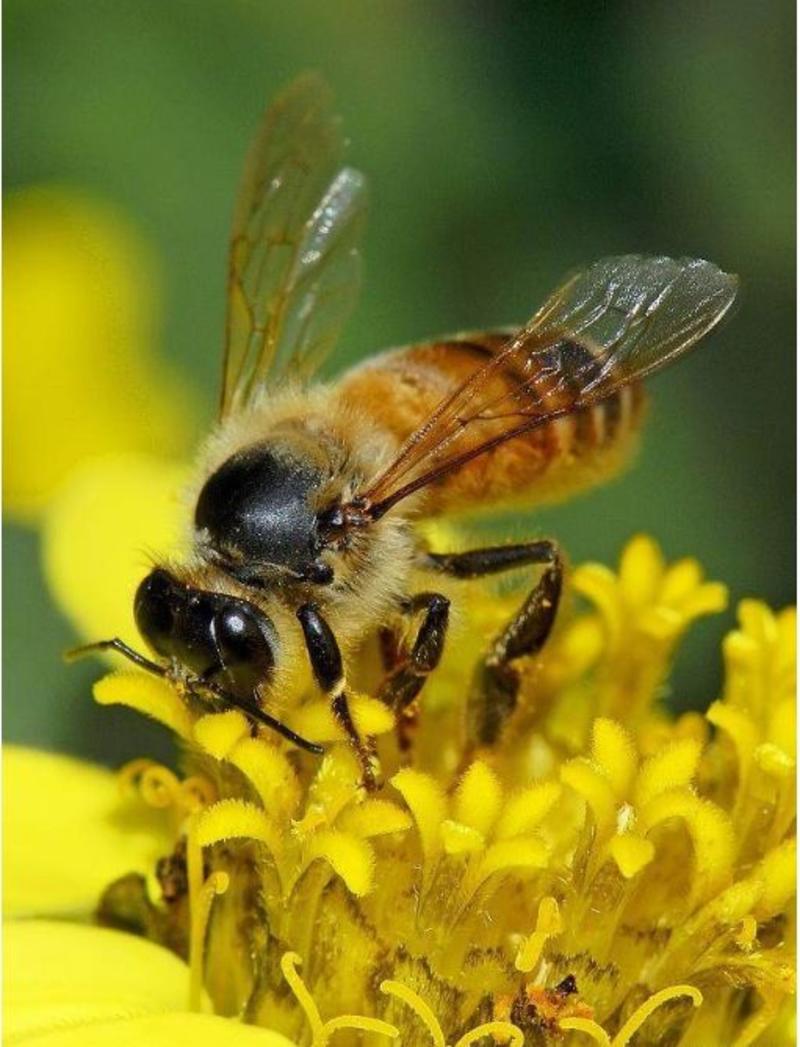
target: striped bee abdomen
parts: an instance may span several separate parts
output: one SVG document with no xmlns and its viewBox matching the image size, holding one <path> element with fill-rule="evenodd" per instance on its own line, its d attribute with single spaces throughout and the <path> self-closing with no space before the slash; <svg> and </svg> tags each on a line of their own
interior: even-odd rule
<svg viewBox="0 0 800 1047">
<path fill-rule="evenodd" d="M 644 399 L 641 385 L 631 384 L 586 407 L 580 407 L 580 384 L 587 384 L 599 368 L 586 347 L 574 341 L 553 346 L 551 366 L 543 353 L 534 372 L 524 371 L 526 361 L 509 355 L 499 362 L 482 386 L 481 397 L 495 406 L 496 420 L 489 411 L 480 422 L 480 439 L 492 438 L 493 427 L 507 429 L 509 412 L 518 415 L 521 424 L 541 418 L 531 429 L 494 447 L 433 481 L 423 497 L 422 511 L 431 515 L 447 512 L 476 511 L 507 505 L 535 505 L 556 501 L 606 479 L 626 462 L 641 421 Z M 340 393 L 352 407 L 366 411 L 378 426 L 390 432 L 400 445 L 432 415 L 438 404 L 499 354 L 509 344 L 508 332 L 472 334 L 388 351 L 360 365 L 342 378 Z M 467 447 L 473 430 L 465 431 L 463 442 Z"/>
</svg>

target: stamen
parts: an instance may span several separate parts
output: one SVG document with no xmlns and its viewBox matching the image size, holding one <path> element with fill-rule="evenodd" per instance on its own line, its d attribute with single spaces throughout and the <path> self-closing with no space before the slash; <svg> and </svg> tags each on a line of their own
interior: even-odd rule
<svg viewBox="0 0 800 1047">
<path fill-rule="evenodd" d="M 518 952 L 515 961 L 515 968 L 522 973 L 530 973 L 539 961 L 546 942 L 549 937 L 559 934 L 563 928 L 558 902 L 552 897 L 546 896 L 540 902 L 537 915 L 536 928 L 524 942 Z"/>
<path fill-rule="evenodd" d="M 179 792 L 179 803 L 190 813 L 194 813 L 213 804 L 216 800 L 217 796 L 216 790 L 210 780 L 198 775 L 186 778 L 180 785 Z"/>
<path fill-rule="evenodd" d="M 687 985 L 679 985 L 666 988 L 654 994 L 637 1009 L 626 1022 L 613 1039 L 610 1047 L 627 1047 L 631 1038 L 639 1029 L 651 1014 L 663 1004 L 670 1000 L 684 996 L 690 997 L 694 1006 L 699 1007 L 703 1000 L 702 994 L 694 987 Z"/>
<path fill-rule="evenodd" d="M 384 980 L 380 986 L 380 991 L 397 998 L 408 1005 L 416 1014 L 430 1032 L 434 1047 L 447 1047 L 443 1032 L 436 1016 L 427 1003 L 422 999 L 420 995 L 409 987 L 399 982 L 392 980 Z"/>
<path fill-rule="evenodd" d="M 203 964 L 206 932 L 211 909 L 214 898 L 227 890 L 230 882 L 228 874 L 222 870 L 210 874 L 202 885 L 198 894 L 190 900 L 191 915 L 190 920 L 190 973 L 189 1010 L 199 1011 L 201 1006 L 203 983 Z"/>
<path fill-rule="evenodd" d="M 352 1029 L 377 1033 L 395 1039 L 400 1035 L 399 1030 L 394 1026 L 379 1019 L 355 1015 L 344 1015 L 331 1019 L 324 1024 L 322 1032 L 324 1038 L 320 1043 L 319 1047 L 324 1047 L 333 1033 L 339 1029 Z"/>
<path fill-rule="evenodd" d="M 346 1014 L 335 1017 L 323 1023 L 316 1005 L 311 994 L 297 971 L 297 967 L 302 963 L 300 956 L 293 952 L 286 952 L 280 960 L 281 971 L 304 1012 L 310 1026 L 312 1035 L 312 1047 L 326 1047 L 332 1034 L 341 1029 L 351 1029 L 376 1033 L 394 1039 L 399 1036 L 399 1030 L 394 1026 L 381 1020 L 363 1016 Z"/>
<path fill-rule="evenodd" d="M 139 783 L 140 793 L 147 804 L 153 807 L 162 808 L 179 805 L 180 791 L 180 783 L 176 775 L 167 768 L 156 764 L 150 766 L 142 773 Z"/>
<path fill-rule="evenodd" d="M 324 1026 L 313 998 L 296 969 L 302 962 L 301 958 L 297 953 L 287 952 L 281 957 L 280 965 L 283 975 L 301 1007 L 311 1028 L 313 1047 L 324 1044 L 323 1036 Z"/>
<path fill-rule="evenodd" d="M 589 1019 L 576 1017 L 572 1018 L 564 1018 L 559 1021 L 559 1029 L 566 1031 L 578 1031 L 583 1032 L 592 1037 L 592 1039 L 603 1047 L 611 1047 L 611 1041 L 608 1035 L 602 1027 L 594 1021 Z"/>
<path fill-rule="evenodd" d="M 492 1036 L 499 1045 L 506 1038 L 509 1047 L 523 1047 L 524 1041 L 524 1034 L 516 1025 L 503 1021 L 492 1021 L 476 1027 L 468 1032 L 457 1041 L 455 1047 L 466 1047 L 486 1036 Z"/>
</svg>

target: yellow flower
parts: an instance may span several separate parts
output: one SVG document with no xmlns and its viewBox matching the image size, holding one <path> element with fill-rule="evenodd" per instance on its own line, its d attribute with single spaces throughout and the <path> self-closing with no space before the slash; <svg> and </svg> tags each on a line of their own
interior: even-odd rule
<svg viewBox="0 0 800 1047">
<path fill-rule="evenodd" d="M 180 773 L 141 757 L 117 775 L 64 757 L 11 749 L 5 756 L 6 1024 L 10 1042 L 54 1045 L 152 1044 L 375 1045 L 395 1041 L 409 1047 L 572 1044 L 775 1045 L 790 1044 L 794 957 L 795 790 L 794 613 L 743 600 L 737 629 L 724 640 L 725 692 L 707 713 L 672 718 L 660 702 L 678 644 L 695 619 L 725 608 L 727 592 L 690 558 L 667 565 L 655 541 L 641 535 L 627 544 L 616 572 L 595 563 L 575 568 L 559 628 L 539 656 L 521 661 L 522 699 L 499 746 L 473 754 L 463 748 L 466 695 L 475 657 L 510 614 L 519 596 L 470 583 L 444 662 L 427 683 L 413 750 L 400 754 L 391 713 L 369 694 L 368 673 L 353 665 L 353 719 L 375 739 L 386 783 L 378 794 L 365 795 L 358 764 L 325 704 L 310 694 L 288 715 L 294 729 L 328 743 L 323 759 L 291 749 L 275 735 L 254 730 L 238 710 L 202 711 L 162 680 L 119 667 L 95 684 L 97 702 L 125 704 L 162 722 L 179 739 Z M 55 597 L 84 639 L 116 635 L 137 644 L 131 596 L 151 557 L 180 554 L 185 514 L 180 492 L 186 478 L 179 404 L 146 355 L 151 335 L 137 306 L 149 280 L 139 247 L 109 212 L 60 189 L 23 196 L 11 207 L 9 240 L 6 385 L 20 404 L 6 416 L 6 502 L 20 517 L 42 520 L 44 565 Z M 19 430 L 44 397 L 44 424 L 27 444 Z M 48 457 L 49 420 L 64 430 Z M 152 433 L 142 428 L 144 396 Z M 96 402 L 86 402 L 89 370 Z"/>
<path fill-rule="evenodd" d="M 447 747 L 422 741 L 409 764 L 401 762 L 386 710 L 364 696 L 355 702 L 363 728 L 376 735 L 387 783 L 378 795 L 365 795 L 352 752 L 330 729 L 331 746 L 322 760 L 289 749 L 273 735 L 254 735 L 238 711 L 202 712 L 185 704 L 167 683 L 130 670 L 112 672 L 95 686 L 98 701 L 125 703 L 157 718 L 179 735 L 183 754 L 181 776 L 143 758 L 121 771 L 119 802 L 131 817 L 133 797 L 140 797 L 136 835 L 100 801 L 82 851 L 59 834 L 58 798 L 53 801 L 51 838 L 41 816 L 35 851 L 99 888 L 86 857 L 115 851 L 118 831 L 128 834 L 127 870 L 111 869 L 97 909 L 101 922 L 118 930 L 13 922 L 11 947 L 28 956 L 60 950 L 58 963 L 70 965 L 72 1014 L 32 960 L 6 993 L 17 1028 L 41 1031 L 74 1023 L 75 1043 L 131 1042 L 180 1036 L 243 1044 L 256 1024 L 271 1030 L 277 1044 L 391 1043 L 466 1047 L 468 1043 L 787 1044 L 793 990 L 794 791 L 786 788 L 787 724 L 793 714 L 794 647 L 790 611 L 777 615 L 749 600 L 740 605 L 741 627 L 725 640 L 727 676 L 722 702 L 710 708 L 717 735 L 675 727 L 655 740 L 641 726 L 649 721 L 679 636 L 699 610 L 722 602 L 722 588 L 702 580 L 694 568 L 659 565 L 660 583 L 630 602 L 630 564 L 642 561 L 643 538 L 624 553 L 620 575 L 604 574 L 617 632 L 608 627 L 610 602 L 574 614 L 525 674 L 529 702 L 537 686 L 548 697 L 550 713 L 521 709 L 506 744 L 453 767 L 467 678 L 450 669 L 419 729 L 451 740 Z M 567 690 L 580 689 L 590 713 L 590 736 L 577 753 L 546 717 L 559 711 L 559 680 Z M 20 879 L 37 883 L 40 859 L 24 848 L 25 829 L 17 826 L 7 866 L 13 894 Z M 130 974 L 105 980 L 88 976 L 90 950 L 120 950 L 117 966 Z M 638 702 L 606 714 L 609 695 L 622 686 L 618 671 L 634 689 Z M 643 707 L 646 651 L 658 660 Z M 56 912 L 56 885 L 41 893 L 40 911 Z M 496 597 L 486 594 L 476 630 L 493 617 Z M 646 625 L 676 611 L 666 632 Z M 619 635 L 640 644 L 635 656 L 620 648 Z M 577 567 L 578 588 L 599 568 Z M 314 700 L 299 711 L 324 723 Z M 147 996 L 149 971 L 161 990 Z M 84 769 L 60 769 L 65 783 Z"/>
<path fill-rule="evenodd" d="M 76 466 L 99 455 L 130 452 L 180 456 L 188 448 L 190 391 L 162 364 L 157 366 L 153 351 L 157 308 L 153 261 L 143 240 L 113 208 L 63 186 L 29 188 L 11 196 L 6 206 L 3 277 L 4 297 L 3 426 L 4 509 L 22 520 L 35 521 Z"/>
</svg>

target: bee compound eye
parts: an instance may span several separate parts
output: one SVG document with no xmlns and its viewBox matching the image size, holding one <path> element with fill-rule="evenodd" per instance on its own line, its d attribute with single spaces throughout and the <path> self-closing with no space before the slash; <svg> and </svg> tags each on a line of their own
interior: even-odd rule
<svg viewBox="0 0 800 1047">
<path fill-rule="evenodd" d="M 166 571 L 158 568 L 145 577 L 138 587 L 134 600 L 134 617 L 140 633 L 155 651 L 163 655 L 171 654 L 171 641 L 175 623 L 177 594 L 175 585 Z"/>
<path fill-rule="evenodd" d="M 269 619 L 259 612 L 241 604 L 232 604 L 218 611 L 214 620 L 214 630 L 216 642 L 225 673 L 234 689 L 240 693 L 251 694 L 258 685 L 264 683 L 272 674 L 275 662 L 275 631 Z"/>
</svg>

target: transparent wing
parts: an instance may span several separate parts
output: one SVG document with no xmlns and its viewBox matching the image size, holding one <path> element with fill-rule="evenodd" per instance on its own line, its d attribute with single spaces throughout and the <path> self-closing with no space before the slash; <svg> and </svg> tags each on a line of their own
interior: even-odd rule
<svg viewBox="0 0 800 1047">
<path fill-rule="evenodd" d="M 341 167 L 344 145 L 339 118 L 333 112 L 331 91 L 319 75 L 307 74 L 292 82 L 268 109 L 248 156 L 235 210 L 230 249 L 225 350 L 220 415 L 249 404 L 263 386 L 291 375 L 307 376 L 332 348 L 355 302 L 360 281 L 359 245 L 365 209 L 365 180 L 357 170 Z"/>
<path fill-rule="evenodd" d="M 376 518 L 404 497 L 495 446 L 551 420 L 589 406 L 609 396 L 623 386 L 643 378 L 688 350 L 722 318 L 734 301 L 739 281 L 707 261 L 630 255 L 604 259 L 570 277 L 548 299 L 529 323 L 485 365 L 476 370 L 457 390 L 440 403 L 427 422 L 408 438 L 393 463 L 354 500 Z"/>
</svg>

